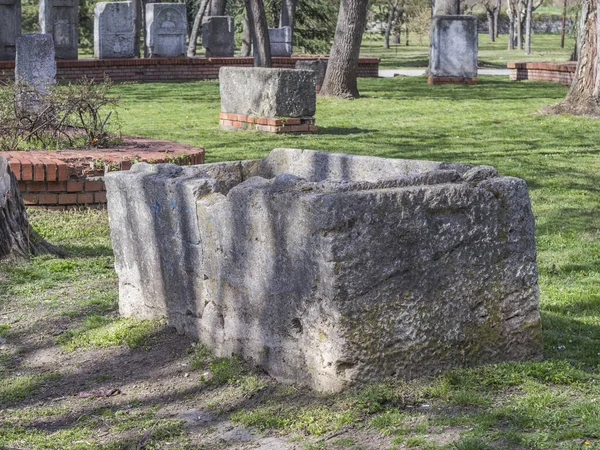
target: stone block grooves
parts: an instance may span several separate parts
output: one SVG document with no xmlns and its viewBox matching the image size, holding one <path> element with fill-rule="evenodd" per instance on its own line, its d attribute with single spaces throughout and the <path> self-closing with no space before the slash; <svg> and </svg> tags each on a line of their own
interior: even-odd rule
<svg viewBox="0 0 600 450">
<path fill-rule="evenodd" d="M 491 167 L 342 155 L 291 149 L 276 149 L 264 160 L 230 162 L 183 168 L 170 165 L 136 165 L 127 173 L 111 173 L 106 176 L 111 233 L 120 288 L 119 303 L 122 315 L 143 318 L 166 317 L 179 331 L 199 339 L 221 357 L 236 354 L 259 365 L 280 381 L 301 383 L 323 391 L 337 391 L 354 382 L 373 381 L 391 377 L 413 378 L 456 367 L 540 357 L 542 349 L 533 218 L 525 181 L 500 175 Z"/>
</svg>

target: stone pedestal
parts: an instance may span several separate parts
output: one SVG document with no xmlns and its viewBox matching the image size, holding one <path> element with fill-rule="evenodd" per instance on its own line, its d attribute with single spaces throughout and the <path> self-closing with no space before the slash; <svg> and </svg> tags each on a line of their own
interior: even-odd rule
<svg viewBox="0 0 600 450">
<path fill-rule="evenodd" d="M 327 69 L 328 63 L 326 60 L 301 60 L 296 62 L 295 68 L 299 70 L 307 70 L 311 71 L 315 74 L 316 92 L 319 93 L 324 81 Z"/>
<path fill-rule="evenodd" d="M 0 0 L 0 60 L 14 60 L 16 53 L 16 43 L 17 39 L 21 34 L 21 0 Z"/>
<path fill-rule="evenodd" d="M 477 18 L 472 16 L 435 15 L 432 22 L 429 79 L 429 84 L 477 84 L 477 61 L 478 49 Z"/>
<path fill-rule="evenodd" d="M 148 3 L 146 7 L 146 46 L 149 57 L 178 57 L 185 56 L 186 52 L 187 22 L 186 5 L 178 3 Z"/>
<path fill-rule="evenodd" d="M 134 58 L 134 29 L 133 10 L 132 2 L 113 2 L 109 3 L 103 2 L 96 4 L 94 11 L 94 52 L 95 58 L 101 59 L 108 58 Z"/>
<path fill-rule="evenodd" d="M 78 59 L 78 0 L 40 0 L 39 7 L 39 23 L 42 34 L 48 34 L 52 36 L 54 41 L 56 57 L 58 59 Z"/>
<path fill-rule="evenodd" d="M 231 16 L 209 16 L 204 22 L 202 26 L 202 45 L 206 50 L 206 57 L 233 57 L 235 48 L 234 35 L 235 30 L 234 25 L 234 18 Z"/>
<path fill-rule="evenodd" d="M 315 77 L 313 71 L 288 69 L 251 68 L 222 67 L 219 73 L 221 100 L 221 110 L 220 123 L 222 128 L 232 130 L 255 129 L 260 131 L 277 132 L 311 132 L 316 131 L 313 118 L 316 108 Z"/>
<path fill-rule="evenodd" d="M 228 162 L 191 167 L 134 165 L 130 171 L 105 176 L 116 271 L 119 277 L 119 308 L 122 315 L 140 318 L 164 318 L 179 331 L 200 340 L 220 356 L 238 355 L 258 365 L 282 382 L 302 383 L 324 391 L 337 391 L 353 383 L 431 375 L 451 368 L 538 358 L 542 353 L 533 216 L 525 181 L 499 175 L 493 167 L 355 156 L 291 149 L 275 149 L 265 160 Z"/>
<path fill-rule="evenodd" d="M 36 111 L 43 102 L 43 98 L 55 84 L 56 72 L 55 49 L 52 37 L 46 34 L 27 34 L 18 38 L 16 44 L 15 78 L 17 93 L 17 101 L 19 108 L 31 111 Z"/>
<path fill-rule="evenodd" d="M 271 56 L 276 57 L 288 57 L 292 55 L 293 47 L 292 28 L 288 26 L 285 26 L 280 28 L 269 28 L 269 36 L 270 40 Z"/>
</svg>

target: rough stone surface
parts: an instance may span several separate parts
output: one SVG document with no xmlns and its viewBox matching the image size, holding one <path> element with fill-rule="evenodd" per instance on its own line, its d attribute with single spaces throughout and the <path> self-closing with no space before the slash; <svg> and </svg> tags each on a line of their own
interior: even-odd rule
<svg viewBox="0 0 600 450">
<path fill-rule="evenodd" d="M 295 118 L 315 115 L 316 106 L 315 79 L 312 71 L 289 69 L 222 67 L 219 73 L 221 100 L 221 112 L 266 118 L 287 117 Z"/>
<path fill-rule="evenodd" d="M 133 17 L 132 2 L 102 2 L 95 5 L 94 13 L 94 56 L 99 59 L 110 58 L 134 58 L 134 22 Z"/>
<path fill-rule="evenodd" d="M 271 53 L 272 57 L 287 57 L 291 56 L 293 49 L 292 32 L 292 28 L 288 26 L 277 28 L 269 28 L 269 33 Z"/>
<path fill-rule="evenodd" d="M 202 26 L 202 45 L 206 50 L 206 57 L 233 57 L 235 48 L 234 41 L 235 36 L 234 19 L 232 16 L 209 16 L 204 22 Z"/>
<path fill-rule="evenodd" d="M 21 0 L 0 0 L 0 60 L 14 60 L 16 55 L 16 40 L 21 34 Z"/>
<path fill-rule="evenodd" d="M 430 77 L 455 77 L 471 79 L 477 78 L 477 64 L 478 46 L 477 19 L 473 16 L 460 16 L 438 15 L 433 17 L 431 39 Z"/>
<path fill-rule="evenodd" d="M 55 83 L 56 71 L 55 50 L 52 36 L 45 34 L 26 34 L 17 39 L 16 47 L 15 78 L 17 86 L 17 101 L 19 108 L 29 111 L 34 111 L 41 107 L 44 98 Z"/>
<path fill-rule="evenodd" d="M 213 164 L 191 167 L 135 165 L 130 172 L 111 173 L 105 178 L 116 267 L 120 282 L 120 310 L 123 315 L 144 318 L 166 317 L 181 332 L 199 339 L 221 356 L 239 355 L 258 364 L 280 381 L 306 384 L 320 390 L 336 391 L 354 382 L 372 381 L 392 377 L 412 378 L 452 368 L 539 357 L 542 349 L 533 218 L 525 181 L 496 175 L 493 171 L 457 164 L 373 158 L 277 148 L 264 160 Z"/>
<path fill-rule="evenodd" d="M 328 64 L 326 60 L 301 60 L 296 62 L 295 68 L 299 70 L 307 70 L 312 71 L 315 75 L 315 81 L 318 92 L 324 81 L 327 69 Z"/>
<path fill-rule="evenodd" d="M 39 5 L 39 22 L 41 33 L 51 35 L 54 41 L 56 56 L 57 59 L 78 59 L 78 0 L 40 0 Z"/>
<path fill-rule="evenodd" d="M 146 5 L 146 46 L 150 57 L 175 57 L 184 56 L 186 52 L 187 20 L 186 4 L 177 3 L 150 3 Z"/>
</svg>

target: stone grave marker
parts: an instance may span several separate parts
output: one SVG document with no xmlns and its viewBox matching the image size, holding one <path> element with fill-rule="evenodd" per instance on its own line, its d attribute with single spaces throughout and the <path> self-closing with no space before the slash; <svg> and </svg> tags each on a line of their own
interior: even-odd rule
<svg viewBox="0 0 600 450">
<path fill-rule="evenodd" d="M 0 0 L 0 60 L 14 60 L 16 53 L 16 43 L 17 39 L 21 34 L 21 0 Z"/>
<path fill-rule="evenodd" d="M 94 11 L 94 56 L 99 59 L 110 58 L 130 58 L 134 57 L 134 24 L 132 6 L 132 2 L 103 2 L 96 4 Z"/>
<path fill-rule="evenodd" d="M 150 3 L 146 5 L 146 44 L 149 57 L 177 57 L 186 55 L 186 48 L 187 26 L 186 5 L 178 3 Z"/>
<path fill-rule="evenodd" d="M 209 16 L 204 22 L 202 26 L 202 45 L 206 50 L 206 57 L 230 57 L 234 56 L 235 45 L 234 40 L 234 18 L 231 16 Z"/>
<path fill-rule="evenodd" d="M 36 110 L 42 102 L 44 97 L 55 84 L 56 72 L 55 49 L 52 36 L 45 34 L 27 34 L 18 38 L 16 44 L 15 78 L 17 91 L 17 98 L 19 107 L 25 110 Z"/>
<path fill-rule="evenodd" d="M 58 59 L 78 59 L 78 0 L 40 0 L 39 7 L 39 21 L 42 34 L 48 34 L 52 36 L 54 41 L 56 57 Z"/>
<path fill-rule="evenodd" d="M 292 28 L 288 26 L 277 28 L 269 28 L 269 36 L 270 40 L 271 56 L 276 57 L 287 57 L 291 56 L 293 50 L 292 33 Z"/>
<path fill-rule="evenodd" d="M 315 74 L 316 92 L 319 93 L 324 81 L 327 69 L 328 62 L 325 60 L 300 60 L 296 62 L 295 67 L 298 70 L 307 70 L 311 71 Z"/>
</svg>

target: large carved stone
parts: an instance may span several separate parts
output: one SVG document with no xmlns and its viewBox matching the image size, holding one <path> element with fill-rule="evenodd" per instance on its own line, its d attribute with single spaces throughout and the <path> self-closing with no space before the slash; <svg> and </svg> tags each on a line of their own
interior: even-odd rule
<svg viewBox="0 0 600 450">
<path fill-rule="evenodd" d="M 16 53 L 16 40 L 21 34 L 21 0 L 0 0 L 0 60 L 14 60 Z"/>
<path fill-rule="evenodd" d="M 395 377 L 412 378 L 456 367 L 540 357 L 542 351 L 533 217 L 525 181 L 499 175 L 492 167 L 363 157 L 278 148 L 265 159 L 190 167 L 135 165 L 131 171 L 107 174 L 108 204 L 116 267 L 120 282 L 120 310 L 123 315 L 144 318 L 166 317 L 181 332 L 197 338 L 221 356 L 239 355 L 260 365 L 280 381 L 306 384 L 320 390 L 336 391 L 352 383 Z"/>
<path fill-rule="evenodd" d="M 150 3 L 146 5 L 146 44 L 148 53 L 150 57 L 175 57 L 184 56 L 186 52 L 187 20 L 186 9 L 186 5 L 179 3 Z"/>
<path fill-rule="evenodd" d="M 95 57 L 100 59 L 109 58 L 134 58 L 134 22 L 133 17 L 132 2 L 102 2 L 95 5 L 94 13 L 94 51 Z"/>
<path fill-rule="evenodd" d="M 58 59 L 78 59 L 78 0 L 40 0 L 39 5 L 39 21 L 41 33 L 51 35 L 54 41 L 56 57 Z"/>
<path fill-rule="evenodd" d="M 45 34 L 25 34 L 17 39 L 16 48 L 15 77 L 17 92 L 17 106 L 24 111 L 36 111 L 43 107 L 44 99 L 55 84 L 56 70 L 55 51 L 52 36 Z"/>
</svg>

